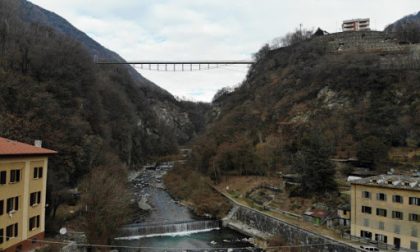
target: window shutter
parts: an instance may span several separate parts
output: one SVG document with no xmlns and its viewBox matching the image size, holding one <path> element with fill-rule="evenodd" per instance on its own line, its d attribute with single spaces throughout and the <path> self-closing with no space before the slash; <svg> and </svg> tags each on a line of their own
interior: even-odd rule
<svg viewBox="0 0 420 252">
<path fill-rule="evenodd" d="M 35 202 L 34 195 L 35 197 L 34 193 L 31 193 L 30 196 L 30 206 L 33 206 Z"/>
<path fill-rule="evenodd" d="M 15 182 L 15 170 L 11 170 L 10 175 L 10 181 L 11 183 Z"/>
<path fill-rule="evenodd" d="M 6 184 L 6 173 L 7 175 L 6 171 L 1 171 L 0 174 L 0 184 Z"/>
<path fill-rule="evenodd" d="M 15 197 L 15 204 L 14 209 L 17 211 L 19 208 L 19 197 Z"/>
<path fill-rule="evenodd" d="M 13 205 L 12 207 L 13 200 L 14 199 L 10 198 L 8 199 L 7 200 L 7 212 L 10 213 L 8 212 L 12 211 L 12 209 Z"/>
</svg>

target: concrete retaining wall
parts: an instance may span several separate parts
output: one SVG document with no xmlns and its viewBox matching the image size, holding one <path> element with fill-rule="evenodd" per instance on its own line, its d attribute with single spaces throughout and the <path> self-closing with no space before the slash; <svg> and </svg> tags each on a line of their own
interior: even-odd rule
<svg viewBox="0 0 420 252">
<path fill-rule="evenodd" d="M 230 219 L 224 219 L 225 224 L 229 226 L 229 222 L 240 222 L 259 231 L 275 236 L 276 235 L 283 237 L 288 244 L 305 245 L 305 246 L 299 247 L 299 251 L 342 252 L 355 252 L 360 250 L 343 243 L 331 239 L 302 229 L 298 227 L 279 220 L 258 211 L 242 206 L 237 206 L 236 211 L 232 214 Z M 313 245 L 311 246 L 306 246 L 307 245 Z"/>
</svg>

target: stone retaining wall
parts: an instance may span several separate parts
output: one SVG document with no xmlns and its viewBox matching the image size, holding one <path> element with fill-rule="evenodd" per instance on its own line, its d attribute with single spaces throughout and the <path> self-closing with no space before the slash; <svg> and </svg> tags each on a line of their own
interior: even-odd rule
<svg viewBox="0 0 420 252">
<path fill-rule="evenodd" d="M 288 244 L 297 244 L 302 245 L 299 251 L 339 252 L 353 252 L 360 251 L 359 249 L 352 247 L 346 244 L 302 229 L 297 226 L 287 223 L 258 211 L 242 206 L 237 206 L 235 213 L 231 214 L 231 219 L 224 219 L 225 225 L 229 225 L 229 221 L 236 222 L 240 222 L 247 226 L 251 227 L 257 230 L 274 236 L 278 235 L 284 238 Z"/>
<path fill-rule="evenodd" d="M 376 31 L 358 31 L 356 32 L 343 32 L 330 34 L 314 38 L 315 41 L 319 41 L 327 44 L 327 51 L 330 52 L 361 51 L 372 52 L 403 52 L 411 45 L 400 45 L 393 35 L 382 32 Z"/>
</svg>

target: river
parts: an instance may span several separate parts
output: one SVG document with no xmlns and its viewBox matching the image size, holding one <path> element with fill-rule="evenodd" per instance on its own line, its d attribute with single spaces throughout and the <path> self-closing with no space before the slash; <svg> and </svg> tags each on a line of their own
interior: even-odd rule
<svg viewBox="0 0 420 252">
<path fill-rule="evenodd" d="M 125 232 L 121 236 L 116 242 L 119 246 L 126 246 L 126 249 L 119 249 L 119 251 L 259 251 L 249 243 L 249 238 L 233 230 L 216 225 L 212 222 L 196 216 L 186 207 L 173 200 L 169 194 L 165 191 L 162 178 L 171 167 L 171 165 L 162 165 L 154 169 L 146 169 L 132 178 L 133 189 L 136 197 L 136 201 L 142 202 L 141 207 L 146 208 L 151 207 L 147 214 L 139 216 L 133 224 L 125 228 Z"/>
</svg>

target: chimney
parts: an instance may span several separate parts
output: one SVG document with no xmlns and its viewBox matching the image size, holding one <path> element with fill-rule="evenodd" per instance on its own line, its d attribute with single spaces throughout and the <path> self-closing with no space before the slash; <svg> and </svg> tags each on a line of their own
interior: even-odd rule
<svg viewBox="0 0 420 252">
<path fill-rule="evenodd" d="M 35 140 L 34 142 L 34 146 L 37 147 L 42 147 L 42 140 Z"/>
</svg>

